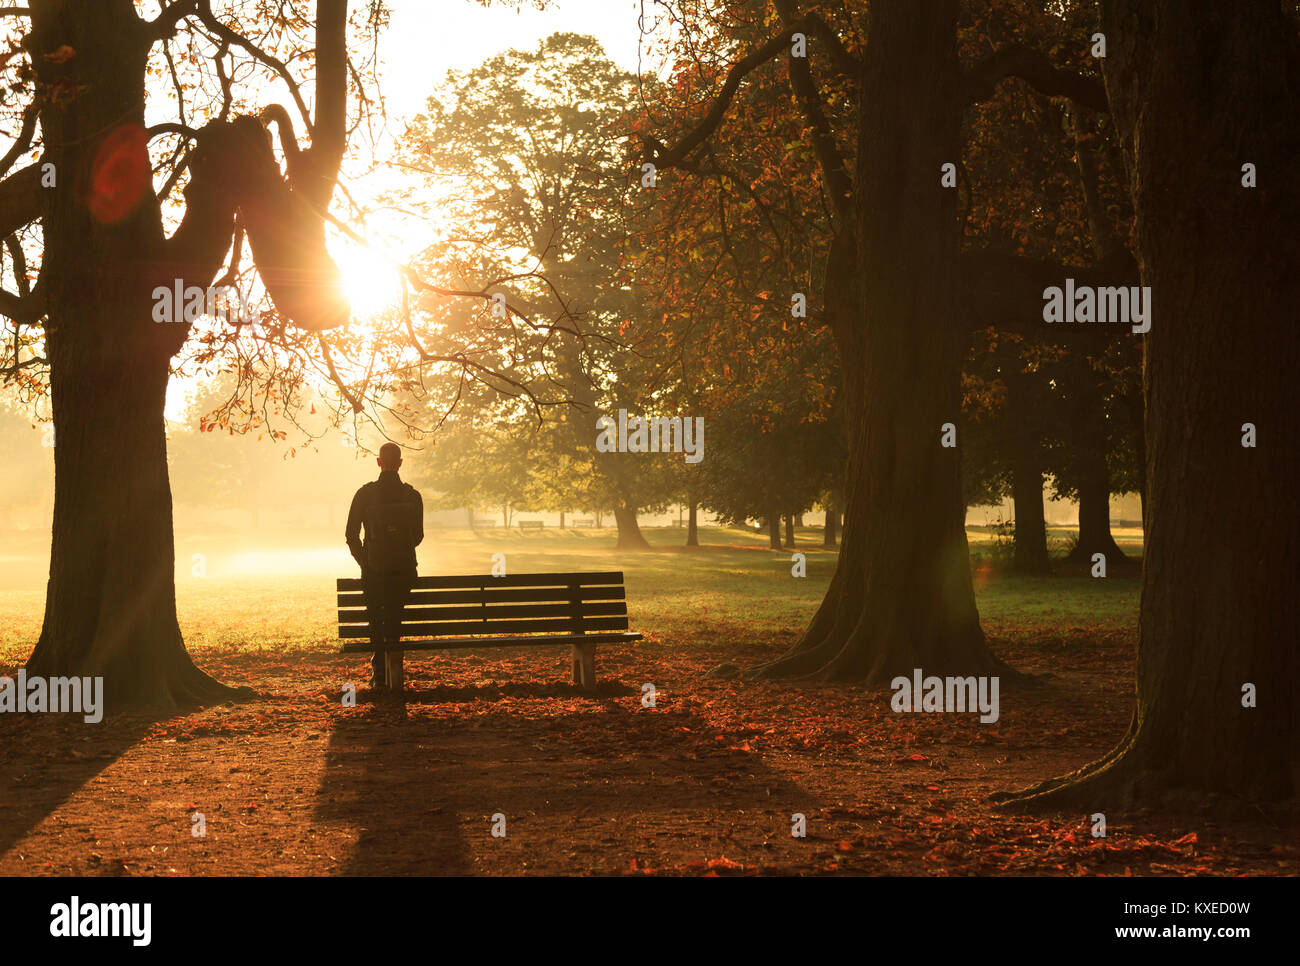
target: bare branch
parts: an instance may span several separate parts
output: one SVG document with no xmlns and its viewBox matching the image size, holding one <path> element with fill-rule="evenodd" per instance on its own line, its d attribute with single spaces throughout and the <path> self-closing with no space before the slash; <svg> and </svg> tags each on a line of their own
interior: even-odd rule
<svg viewBox="0 0 1300 966">
<path fill-rule="evenodd" d="M 22 124 L 19 135 L 7 153 L 0 160 L 0 175 L 6 174 L 12 166 L 30 147 L 39 113 L 39 107 L 37 102 L 33 101 L 24 111 Z"/>
<path fill-rule="evenodd" d="M 204 26 L 217 35 L 221 40 L 245 50 L 257 60 L 275 72 L 286 84 L 309 134 L 314 135 L 314 124 L 301 94 L 299 86 L 285 64 L 277 58 L 269 54 L 234 30 L 221 23 L 212 12 L 209 0 L 198 0 L 198 13 Z"/>
</svg>

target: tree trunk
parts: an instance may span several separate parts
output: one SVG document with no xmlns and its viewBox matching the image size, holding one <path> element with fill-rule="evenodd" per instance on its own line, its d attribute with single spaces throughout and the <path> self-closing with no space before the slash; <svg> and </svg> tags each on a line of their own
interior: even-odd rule
<svg viewBox="0 0 1300 966">
<path fill-rule="evenodd" d="M 1029 417 L 1028 385 L 1025 377 L 1018 374 L 1008 378 L 1008 444 L 1012 466 L 1012 488 L 1015 534 L 1012 570 L 1022 573 L 1048 573 L 1050 569 L 1047 547 L 1043 495 L 1042 450 L 1036 428 Z"/>
<path fill-rule="evenodd" d="M 686 547 L 699 547 L 697 512 L 697 504 L 693 499 L 689 504 Z"/>
<path fill-rule="evenodd" d="M 961 398 L 960 378 L 967 340 L 954 289 L 959 237 L 955 191 L 937 190 L 939 164 L 960 157 L 961 87 L 955 46 L 956 0 L 936 0 L 919 5 L 901 0 L 874 0 L 869 8 L 858 148 L 855 244 L 851 259 L 833 249 L 827 271 L 826 291 L 854 293 L 849 304 L 829 313 L 840 351 L 848 438 L 843 546 L 828 593 L 800 643 L 789 655 L 759 671 L 766 675 L 812 675 L 825 680 L 862 680 L 880 686 L 919 667 L 928 675 L 1010 673 L 989 651 L 979 623 L 970 572 L 957 449 L 940 447 L 943 423 L 958 422 Z"/>
<path fill-rule="evenodd" d="M 827 549 L 834 549 L 838 544 L 838 533 L 839 501 L 833 492 L 828 498 L 827 504 L 824 508 L 825 512 L 823 547 Z"/>
<path fill-rule="evenodd" d="M 1017 460 L 1013 468 L 1014 540 L 1013 570 L 1020 573 L 1050 573 L 1050 564 L 1046 541 L 1046 531 L 1042 485 L 1042 473 L 1036 461 L 1027 458 Z"/>
<path fill-rule="evenodd" d="M 1127 558 L 1114 540 L 1110 530 L 1109 481 L 1104 451 L 1088 448 L 1079 455 L 1083 461 L 1078 484 L 1079 530 L 1078 539 L 1067 558 L 1072 563 L 1091 563 L 1094 553 L 1104 554 L 1108 566 L 1126 562 Z"/>
<path fill-rule="evenodd" d="M 785 517 L 785 531 L 786 549 L 795 549 L 795 524 L 793 515 L 787 514 Z"/>
<path fill-rule="evenodd" d="M 171 494 L 167 468 L 164 413 L 169 360 L 184 339 L 184 325 L 152 322 L 152 297 L 163 240 L 160 212 L 151 192 L 143 137 L 145 46 L 131 3 L 106 2 L 89 5 L 32 5 L 42 51 L 66 44 L 75 51 L 78 70 L 90 72 L 73 98 L 43 102 L 41 119 L 47 159 L 57 164 L 58 183 L 42 192 L 44 251 L 42 277 L 48 292 L 46 337 L 55 430 L 55 494 L 50 570 L 42 632 L 27 665 L 28 674 L 44 676 L 103 676 L 107 708 L 141 705 L 171 710 L 235 694 L 196 668 L 185 650 L 176 616 Z M 107 190 L 92 205 L 78 195 L 78 171 L 97 189 Z M 39 75 L 59 71 L 46 59 L 33 57 Z M 102 170 L 102 145 L 120 144 Z M 141 136 L 135 149 L 130 136 L 137 128 Z M 40 76 L 48 86 L 58 78 Z"/>
<path fill-rule="evenodd" d="M 781 550 L 781 514 L 774 512 L 768 514 L 767 519 L 769 535 L 769 548 L 773 550 Z"/>
<path fill-rule="evenodd" d="M 559 518 L 559 528 L 564 530 L 565 526 L 565 511 L 560 511 Z"/>
<path fill-rule="evenodd" d="M 650 547 L 639 527 L 636 511 L 624 505 L 616 505 L 614 510 L 618 533 L 616 549 L 635 550 L 649 550 Z"/>
<path fill-rule="evenodd" d="M 1300 367 L 1300 331 L 1293 322 L 1300 299 L 1300 183 L 1300 135 L 1291 108 L 1300 96 L 1300 65 L 1293 28 L 1278 5 L 1186 5 L 1168 0 L 1103 0 L 1101 26 L 1111 44 L 1103 68 L 1132 183 L 1144 284 L 1151 286 L 1155 311 L 1145 341 L 1147 516 L 1137 663 L 1137 706 L 1127 736 L 1110 754 L 1067 777 L 1046 782 L 1012 799 L 1018 807 L 1063 807 L 1108 812 L 1125 803 L 1183 808 L 1216 803 L 1294 800 L 1300 780 L 1300 706 L 1293 698 L 1300 667 L 1295 635 L 1300 613 L 1292 580 L 1300 568 L 1300 518 L 1293 505 L 1300 482 L 1300 458 L 1293 439 L 1295 373 Z M 1260 187 L 1241 187 L 1241 165 L 1256 164 Z M 1241 447 L 1241 423 L 1257 426 L 1258 448 Z M 1243 707 L 1243 687 L 1258 688 L 1258 707 Z"/>
</svg>

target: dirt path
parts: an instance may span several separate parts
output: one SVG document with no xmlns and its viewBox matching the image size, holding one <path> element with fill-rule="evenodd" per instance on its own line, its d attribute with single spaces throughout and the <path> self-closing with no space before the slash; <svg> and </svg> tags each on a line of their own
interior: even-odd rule
<svg viewBox="0 0 1300 966">
<path fill-rule="evenodd" d="M 984 796 L 1069 770 L 1104 752 L 1124 733 L 1130 711 L 1131 641 L 1079 636 L 998 652 L 1018 667 L 1049 676 L 1038 690 L 1002 691 L 1000 721 L 981 725 L 974 715 L 892 713 L 887 694 L 853 688 L 749 684 L 702 676 L 720 662 L 757 660 L 781 650 L 784 641 L 741 649 L 735 642 L 669 647 L 656 644 L 600 651 L 601 693 L 584 697 L 562 682 L 568 655 L 545 649 L 416 656 L 408 662 L 407 701 L 377 700 L 362 688 L 355 708 L 342 707 L 341 686 L 363 680 L 363 661 L 318 649 L 280 657 L 206 649 L 200 661 L 225 681 L 257 686 L 264 696 L 243 705 L 212 708 L 162 722 L 129 716 L 94 727 L 8 714 L 0 722 L 0 874 L 736 874 L 1186 874 L 1295 873 L 1300 867 L 1296 834 L 1267 824 L 1220 824 L 1159 816 L 1108 816 L 1108 837 L 1094 840 L 1087 815 L 1041 818 L 994 814 Z M 642 707 L 642 683 L 656 686 L 656 708 Z M 806 838 L 790 835 L 796 812 L 806 817 Z M 505 837 L 493 837 L 494 816 L 504 816 Z M 207 835 L 194 836 L 199 815 Z"/>
</svg>

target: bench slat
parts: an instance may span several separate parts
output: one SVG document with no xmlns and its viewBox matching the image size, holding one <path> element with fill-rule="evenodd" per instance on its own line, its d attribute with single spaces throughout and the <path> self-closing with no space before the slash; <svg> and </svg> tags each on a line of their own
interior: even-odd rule
<svg viewBox="0 0 1300 966">
<path fill-rule="evenodd" d="M 431 637 L 461 635 L 487 632 L 504 633 L 516 632 L 525 633 L 572 633 L 576 625 L 573 619 L 540 619 L 530 619 L 494 621 L 487 625 L 480 621 L 429 623 L 403 623 L 401 632 L 404 637 L 426 636 Z M 585 630 L 626 630 L 629 625 L 627 617 L 596 617 L 583 619 L 580 626 Z M 366 624 L 342 625 L 339 629 L 339 639 L 369 637 L 369 629 Z"/>
<path fill-rule="evenodd" d="M 415 607 L 407 604 L 401 617 L 403 624 L 454 620 L 487 621 L 536 617 L 565 617 L 572 619 L 576 616 L 572 605 L 565 603 L 501 606 Z M 577 612 L 577 616 L 584 617 L 627 615 L 626 603 L 622 601 L 609 602 L 594 602 L 583 604 Z M 368 622 L 367 610 L 363 607 L 338 611 L 338 622 L 343 625 Z"/>
<path fill-rule="evenodd" d="M 561 603 L 496 606 L 404 607 L 401 619 L 403 624 L 457 620 L 484 620 L 490 622 L 506 619 L 537 617 L 563 617 L 574 618 L 574 610 L 571 604 Z M 582 617 L 627 615 L 626 602 L 592 602 L 582 604 L 578 612 Z M 338 623 L 343 624 L 368 623 L 367 610 L 363 607 L 338 611 Z"/>
<path fill-rule="evenodd" d="M 622 572 L 596 572 L 576 573 L 534 574 L 510 574 L 503 576 L 477 575 L 434 576 L 418 577 L 412 587 L 419 589 L 468 588 L 473 587 L 517 587 L 534 586 L 538 587 L 603 585 L 624 583 Z M 362 578 L 338 578 L 337 591 L 362 590 Z"/>
<path fill-rule="evenodd" d="M 641 634 L 633 632 L 621 633 L 602 633 L 579 636 L 571 635 L 481 638 L 439 638 L 401 642 L 402 651 L 419 650 L 463 649 L 545 645 L 559 645 L 611 643 L 629 642 L 644 639 Z M 340 650 L 344 653 L 369 653 L 375 650 L 368 641 L 346 643 Z M 397 650 L 398 648 L 380 648 L 380 650 Z"/>
<path fill-rule="evenodd" d="M 468 590 L 412 590 L 408 596 L 407 603 L 408 610 L 413 605 L 426 606 L 448 604 L 492 604 L 516 602 L 526 603 L 569 602 L 575 599 L 583 602 L 592 601 L 624 600 L 626 595 L 623 586 L 578 587 L 576 591 L 570 587 L 543 588 Z M 365 607 L 365 602 L 363 590 L 337 594 L 338 607 Z"/>
</svg>

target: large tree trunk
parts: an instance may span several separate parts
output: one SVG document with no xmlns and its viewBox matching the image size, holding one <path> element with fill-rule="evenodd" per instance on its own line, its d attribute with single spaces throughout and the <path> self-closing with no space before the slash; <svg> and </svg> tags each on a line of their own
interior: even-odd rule
<svg viewBox="0 0 1300 966">
<path fill-rule="evenodd" d="M 793 515 L 787 514 L 785 517 L 785 545 L 787 549 L 795 549 L 795 524 Z"/>
<path fill-rule="evenodd" d="M 849 437 L 843 544 L 831 586 L 802 640 L 788 656 L 761 670 L 766 675 L 810 674 L 828 680 L 854 679 L 881 686 L 920 667 L 928 675 L 1004 673 L 1005 669 L 990 653 L 979 623 L 971 579 L 957 449 L 940 447 L 942 424 L 959 421 L 960 375 L 967 341 L 953 286 L 959 239 L 955 192 L 937 189 L 940 164 L 960 157 L 961 88 L 955 49 L 956 1 L 944 0 L 919 4 L 897 0 L 874 0 L 870 6 L 858 147 L 856 253 L 847 273 L 832 251 L 826 291 L 865 292 L 865 300 L 832 320 L 840 351 Z"/>
<path fill-rule="evenodd" d="M 1300 784 L 1300 706 L 1293 698 L 1300 667 L 1295 638 L 1300 615 L 1293 583 L 1300 566 L 1300 518 L 1293 505 L 1300 482 L 1300 452 L 1294 444 L 1294 376 L 1300 365 L 1300 331 L 1294 323 L 1300 298 L 1300 182 L 1300 134 L 1292 110 L 1300 96 L 1300 67 L 1293 28 L 1278 5 L 1188 5 L 1170 0 L 1103 0 L 1102 26 L 1110 45 L 1104 67 L 1111 104 L 1125 147 L 1133 190 L 1144 285 L 1151 285 L 1155 311 L 1145 344 L 1147 475 L 1146 536 L 1137 663 L 1137 707 L 1127 736 L 1110 754 L 1068 777 L 1045 782 L 1012 800 L 1018 805 L 1078 808 L 1106 812 L 1126 802 L 1185 808 L 1208 802 L 1294 799 Z M 1241 165 L 1257 164 L 1260 188 L 1240 187 Z M 1258 427 L 1258 448 L 1241 447 L 1241 423 Z M 1243 707 L 1243 687 L 1258 688 L 1258 707 Z"/>
<path fill-rule="evenodd" d="M 780 514 L 776 512 L 768 513 L 767 519 L 769 540 L 769 549 L 776 550 L 781 550 L 781 518 Z"/>
<path fill-rule="evenodd" d="M 107 706 L 146 705 L 169 709 L 233 694 L 195 667 L 185 650 L 176 618 L 172 513 L 163 419 L 169 360 L 184 337 L 183 325 L 154 324 L 150 315 L 163 234 L 143 138 L 145 52 L 132 4 L 120 0 L 87 5 L 32 4 L 37 50 L 52 50 L 64 43 L 77 52 L 73 64 L 86 77 L 74 97 L 43 102 L 41 119 L 48 159 L 57 165 L 57 184 L 42 193 L 44 250 L 42 279 L 49 293 L 47 339 L 55 433 L 55 496 L 50 571 L 42 633 L 27 665 L 29 674 L 46 676 L 103 675 Z M 38 74 L 60 69 L 36 55 Z"/>
</svg>

